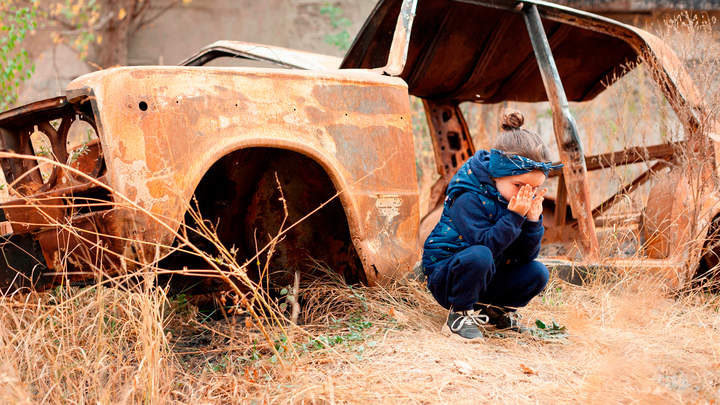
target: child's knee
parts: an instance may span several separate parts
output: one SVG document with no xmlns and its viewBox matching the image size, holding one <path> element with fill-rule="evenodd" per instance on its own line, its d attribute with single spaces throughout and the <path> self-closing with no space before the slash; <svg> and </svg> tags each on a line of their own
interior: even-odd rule
<svg viewBox="0 0 720 405">
<path fill-rule="evenodd" d="M 481 245 L 476 245 L 466 248 L 466 254 L 472 257 L 473 262 L 479 266 L 477 267 L 488 268 L 494 268 L 494 259 L 493 255 L 491 251 L 488 247 Z"/>
<path fill-rule="evenodd" d="M 456 257 L 457 261 L 458 261 L 456 266 L 454 266 L 456 271 L 464 273 L 465 277 L 484 279 L 487 284 L 489 282 L 495 271 L 495 267 L 492 252 L 487 247 L 480 245 L 476 245 L 467 248 L 461 252 Z"/>
<path fill-rule="evenodd" d="M 538 261 L 532 261 L 530 268 L 530 277 L 535 280 L 536 286 L 540 289 L 544 288 L 547 284 L 549 280 L 549 272 L 546 266 L 542 263 Z"/>
</svg>

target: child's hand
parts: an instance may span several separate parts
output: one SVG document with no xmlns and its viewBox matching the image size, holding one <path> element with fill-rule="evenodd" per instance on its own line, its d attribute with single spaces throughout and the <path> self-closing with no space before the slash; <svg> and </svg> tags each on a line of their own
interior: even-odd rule
<svg viewBox="0 0 720 405">
<path fill-rule="evenodd" d="M 533 192 L 531 186 L 526 184 L 521 188 L 516 196 L 512 197 L 508 205 L 508 209 L 524 217 L 528 212 L 531 206 L 533 200 L 532 199 Z"/>
<path fill-rule="evenodd" d="M 538 221 L 543 210 L 542 203 L 544 199 L 544 196 L 547 191 L 547 188 L 545 188 L 539 192 L 532 201 L 532 202 L 527 214 L 527 219 L 531 221 Z"/>
</svg>

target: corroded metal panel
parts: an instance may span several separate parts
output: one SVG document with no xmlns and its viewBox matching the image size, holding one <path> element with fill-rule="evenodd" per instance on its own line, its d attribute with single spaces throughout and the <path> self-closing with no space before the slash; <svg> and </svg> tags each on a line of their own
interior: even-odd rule
<svg viewBox="0 0 720 405">
<path fill-rule="evenodd" d="M 225 210 L 256 228 L 270 231 L 284 228 L 286 217 L 267 214 L 281 200 L 271 181 L 282 179 L 292 208 L 290 218 L 302 217 L 337 189 L 336 204 L 324 218 L 313 217 L 284 237 L 296 244 L 277 253 L 284 266 L 304 248 L 323 250 L 339 262 L 362 263 L 364 277 L 351 274 L 351 282 L 378 283 L 408 270 L 418 257 L 418 206 L 408 93 L 424 97 L 427 105 L 452 106 L 456 120 L 428 116 L 432 127 L 444 132 L 435 144 L 450 143 L 451 126 L 464 127 L 456 105 L 460 102 L 540 101 L 557 98 L 558 90 L 545 91 L 522 16 L 523 3 L 507 0 L 427 0 L 419 3 L 413 30 L 413 0 L 386 0 L 379 2 L 338 71 L 331 72 L 338 60 L 273 47 L 260 49 L 244 43 L 219 42 L 199 52 L 187 63 L 198 64 L 218 55 L 231 54 L 317 71 L 294 72 L 266 69 L 143 67 L 109 69 L 84 76 L 69 85 L 66 96 L 42 101 L 0 114 L 0 162 L 16 199 L 1 207 L 18 235 L 34 235 L 23 242 L 34 250 L 40 245 L 43 256 L 31 255 L 49 269 L 44 275 L 78 281 L 95 275 L 100 265 L 130 270 L 145 258 L 156 257 L 155 244 L 170 245 L 199 186 L 213 169 L 234 176 L 228 181 L 237 185 L 253 172 L 256 195 L 244 205 Z M 644 61 L 687 130 L 685 149 L 708 161 L 691 176 L 679 174 L 673 190 L 652 192 L 647 209 L 651 256 L 662 257 L 651 264 L 665 263 L 673 270 L 665 275 L 681 285 L 699 260 L 702 237 L 718 211 L 718 195 L 709 182 L 718 153 L 717 136 L 706 137 L 708 123 L 699 93 L 678 58 L 662 41 L 647 32 L 601 17 L 545 2 L 529 0 L 539 15 L 536 33 L 547 35 L 547 47 L 558 63 L 554 78 L 572 102 L 592 99 L 605 89 L 608 80 L 626 73 L 627 62 Z M 628 164 L 643 159 L 661 159 L 656 168 L 675 158 L 675 145 L 633 149 L 585 158 L 573 137 L 557 137 L 562 150 L 574 152 L 564 177 L 573 205 L 586 200 L 587 183 L 579 190 L 571 172 L 598 169 L 610 163 Z M 68 127 L 77 119 L 89 122 L 101 138 L 66 169 L 53 164 L 69 162 L 65 145 Z M 561 221 L 567 210 L 558 200 L 559 226 L 548 229 L 546 240 L 570 241 L 588 237 L 593 217 L 587 216 L 583 230 L 575 221 Z M 58 153 L 37 163 L 25 157 L 37 154 L 29 138 L 35 129 L 45 134 Z M 463 160 L 474 151 L 469 140 L 456 150 L 438 154 L 447 175 L 454 159 Z M 349 235 L 318 237 L 313 232 L 347 219 Z M 297 170 L 301 185 L 272 173 Z M 676 197 L 688 187 L 697 191 L 690 200 Z M 650 178 L 647 172 L 625 187 L 632 187 Z M 559 133 L 567 135 L 566 121 L 556 120 Z M 59 262 L 70 271 L 63 274 L 53 272 Z M 352 239 L 355 252 L 338 245 Z M 377 68 L 400 78 L 378 76 Z M 235 158 L 252 149 L 247 161 Z M 255 236 L 246 229 L 244 242 Z M 234 233 L 227 225 L 219 233 Z M 314 189 L 324 191 L 305 199 Z M 258 160 L 262 153 L 272 164 Z"/>
<path fill-rule="evenodd" d="M 179 226 L 195 188 L 209 167 L 227 153 L 241 148 L 262 147 L 288 149 L 310 157 L 322 166 L 334 184 L 346 213 L 352 237 L 371 283 L 405 270 L 418 256 L 417 246 L 418 200 L 413 158 L 410 113 L 406 87 L 401 80 L 363 72 L 326 73 L 248 69 L 188 68 L 159 67 L 155 68 L 117 68 L 91 74 L 77 80 L 68 86 L 68 98 L 73 100 L 92 95 L 98 113 L 97 125 L 108 170 L 108 182 L 112 188 L 172 227 Z M 173 236 L 163 225 L 151 222 L 140 233 L 140 239 L 169 244 Z"/>
<path fill-rule="evenodd" d="M 427 209 L 431 212 L 441 205 L 444 200 L 445 191 L 450 181 L 457 171 L 476 151 L 471 135 L 460 108 L 458 102 L 437 102 L 423 99 L 423 103 L 434 150 L 437 173 L 440 174 L 440 178 L 433 184 Z"/>
<path fill-rule="evenodd" d="M 508 100 L 533 102 L 547 100 L 523 18 L 518 1 L 444 0 L 419 1 L 411 37 L 406 65 L 400 77 L 408 82 L 410 94 L 424 98 L 496 103 Z M 580 15 L 607 25 L 620 26 L 622 31 L 628 31 L 621 23 L 549 3 L 528 1 L 523 4 L 537 4 L 541 15 L 547 10 L 561 10 L 569 16 L 563 21 L 543 20 L 544 26 L 570 101 L 582 101 L 592 99 L 605 88 L 602 84 L 610 82 L 614 76 L 621 77 L 627 70 L 622 66 L 637 59 L 638 54 L 624 39 L 571 23 Z M 385 64 L 392 44 L 397 16 L 401 6 L 401 0 L 385 0 L 379 2 L 343 61 L 341 68 L 376 68 Z"/>
</svg>

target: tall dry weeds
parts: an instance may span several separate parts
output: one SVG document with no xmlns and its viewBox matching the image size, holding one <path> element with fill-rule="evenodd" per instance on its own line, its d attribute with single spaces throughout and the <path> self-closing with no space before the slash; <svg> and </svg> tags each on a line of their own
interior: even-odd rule
<svg viewBox="0 0 720 405">
<path fill-rule="evenodd" d="M 221 278 L 229 286 L 237 304 L 248 316 L 248 322 L 256 326 L 270 353 L 275 353 L 282 365 L 286 357 L 280 357 L 279 348 L 292 354 L 292 347 L 271 344 L 281 335 L 287 336 L 284 322 L 280 321 L 278 309 L 263 287 L 247 275 L 247 263 L 237 263 L 232 253 L 222 245 L 207 224 L 193 211 L 198 227 L 189 232 L 199 232 L 219 249 L 217 256 L 212 256 L 188 242 L 185 224 L 177 232 L 166 218 L 159 218 L 109 187 L 71 167 L 37 155 L 37 170 L 42 170 L 43 164 L 56 166 L 76 176 L 81 176 L 112 193 L 118 206 L 129 207 L 172 231 L 180 245 L 175 247 L 137 241 L 133 242 L 139 254 L 137 258 L 120 257 L 120 268 L 107 268 L 103 261 L 93 260 L 87 248 L 59 257 L 55 264 L 58 274 L 62 276 L 64 267 L 70 262 L 87 257 L 83 266 L 95 276 L 95 284 L 79 289 L 65 282 L 51 291 L 40 293 L 23 290 L 1 297 L 0 345 L 2 370 L 0 395 L 9 403 L 86 403 L 166 403 L 174 387 L 172 345 L 168 339 L 167 323 L 173 318 L 172 303 L 167 294 L 168 288 L 157 282 L 157 275 L 170 272 L 158 268 L 158 263 L 170 252 L 181 250 L 204 258 L 210 270 L 199 275 Z M 26 199 L 24 203 L 35 205 L 51 224 L 85 242 L 103 255 L 117 257 L 118 253 L 108 249 L 100 240 L 93 242 L 86 233 L 67 224 L 55 221 L 44 213 L 36 201 Z M 272 250 L 280 235 L 256 254 Z M 2 157 L 27 158 L 31 157 L 4 152 Z M 10 183 L 10 192 L 21 196 Z M 128 272 L 127 265 L 135 269 Z M 107 204 L 101 201 L 90 203 Z"/>
</svg>

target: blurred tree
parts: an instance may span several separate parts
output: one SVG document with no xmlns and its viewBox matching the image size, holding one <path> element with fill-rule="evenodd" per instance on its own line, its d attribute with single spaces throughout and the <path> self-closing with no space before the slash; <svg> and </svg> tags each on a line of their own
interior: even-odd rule
<svg viewBox="0 0 720 405">
<path fill-rule="evenodd" d="M 327 15 L 331 26 L 333 30 L 339 32 L 325 35 L 325 41 L 328 45 L 332 45 L 338 48 L 342 53 L 348 50 L 352 42 L 352 38 L 347 30 L 352 23 L 348 18 L 342 17 L 343 9 L 326 1 L 320 9 L 321 15 Z"/>
<path fill-rule="evenodd" d="M 156 20 L 166 12 L 179 4 L 189 4 L 192 0 L 51 0 L 46 0 L 41 3 L 37 0 L 18 0 L 29 5 L 32 4 L 38 8 L 38 15 L 53 31 L 53 40 L 57 43 L 68 43 L 76 50 L 81 58 L 100 68 L 127 65 L 128 43 L 139 30 Z"/>
<path fill-rule="evenodd" d="M 31 62 L 27 52 L 21 45 L 27 34 L 35 28 L 36 7 L 32 4 L 27 7 L 18 7 L 12 0 L 8 0 L 0 6 L 0 112 L 14 106 L 18 99 L 18 89 L 21 83 L 29 79 L 34 71 L 34 66 Z"/>
</svg>

